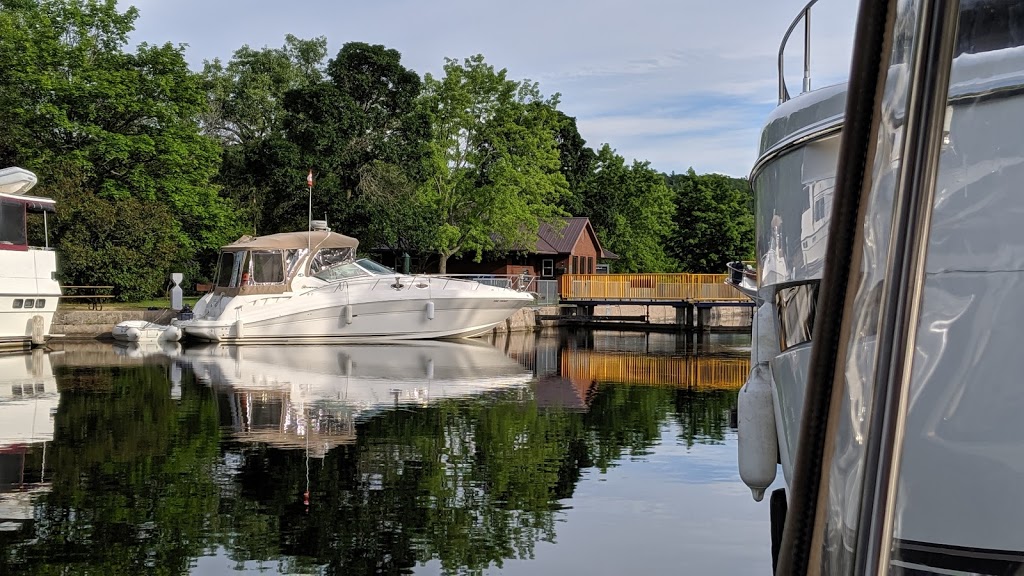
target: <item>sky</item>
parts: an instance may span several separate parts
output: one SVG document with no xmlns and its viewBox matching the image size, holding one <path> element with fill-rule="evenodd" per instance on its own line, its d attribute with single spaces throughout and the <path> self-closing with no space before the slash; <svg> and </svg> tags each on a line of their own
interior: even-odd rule
<svg viewBox="0 0 1024 576">
<path fill-rule="evenodd" d="M 504 3 L 482 0 L 376 0 L 359 2 L 338 0 L 118 0 L 122 10 L 133 4 L 140 12 L 130 46 L 140 42 L 186 44 L 185 56 L 192 68 L 200 71 L 204 60 L 227 59 L 243 44 L 255 48 L 283 46 L 286 33 L 303 38 L 326 36 L 331 58 L 349 40 L 380 44 L 401 51 L 403 64 L 421 74 L 440 74 L 446 57 L 461 59 L 480 53 L 497 69 L 506 68 L 510 78 L 537 81 L 543 94 L 561 93 L 561 110 L 576 118 L 581 135 L 594 149 L 606 142 L 628 160 L 649 161 L 654 169 L 667 173 L 693 170 L 746 177 L 756 159 L 760 128 L 777 103 L 777 51 L 786 29 L 807 0 L 526 0 Z M 825 0 L 812 9 L 812 87 L 846 81 L 857 4 Z M 787 83 L 792 94 L 800 92 L 802 73 L 802 24 L 790 41 L 786 59 Z"/>
</svg>

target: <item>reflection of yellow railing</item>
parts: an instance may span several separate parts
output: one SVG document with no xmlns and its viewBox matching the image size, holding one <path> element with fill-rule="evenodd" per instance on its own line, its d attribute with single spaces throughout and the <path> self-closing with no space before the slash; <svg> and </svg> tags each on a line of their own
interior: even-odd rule
<svg viewBox="0 0 1024 576">
<path fill-rule="evenodd" d="M 671 302 L 692 301 L 741 301 L 749 300 L 746 296 L 738 294 L 736 290 L 725 284 L 727 274 L 683 274 L 567 274 L 560 277 L 559 293 L 561 301 L 584 300 L 661 301 Z"/>
<path fill-rule="evenodd" d="M 750 358 L 678 357 L 599 352 L 588 350 L 564 350 L 561 359 L 561 376 L 573 380 L 591 381 L 708 389 L 737 389 L 743 385 L 750 371 Z"/>
</svg>

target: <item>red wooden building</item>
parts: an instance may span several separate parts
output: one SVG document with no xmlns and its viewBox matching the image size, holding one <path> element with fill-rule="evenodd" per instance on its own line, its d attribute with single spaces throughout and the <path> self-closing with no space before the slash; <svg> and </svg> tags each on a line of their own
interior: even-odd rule
<svg viewBox="0 0 1024 576">
<path fill-rule="evenodd" d="M 474 262 L 472 254 L 450 259 L 447 264 L 447 272 L 453 274 L 520 274 L 525 272 L 542 279 L 553 279 L 565 273 L 592 274 L 607 270 L 602 261 L 615 260 L 619 256 L 603 248 L 588 218 L 584 217 L 565 218 L 563 228 L 541 223 L 538 232 L 538 238 L 534 249 L 508 253 L 503 255 L 485 253 L 481 262 Z"/>
</svg>

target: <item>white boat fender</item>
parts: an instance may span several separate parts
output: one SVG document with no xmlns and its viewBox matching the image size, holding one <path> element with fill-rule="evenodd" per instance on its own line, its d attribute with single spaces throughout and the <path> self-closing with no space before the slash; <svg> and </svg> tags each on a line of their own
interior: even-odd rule
<svg viewBox="0 0 1024 576">
<path fill-rule="evenodd" d="M 239 317 L 236 321 L 234 326 L 235 330 L 235 337 L 240 339 L 244 337 L 244 325 L 243 320 Z"/>
<path fill-rule="evenodd" d="M 433 320 L 435 315 L 435 305 L 433 301 L 428 301 L 426 304 L 426 315 L 428 320 Z"/>
<path fill-rule="evenodd" d="M 138 342 L 141 337 L 141 331 L 136 327 L 132 326 L 125 329 L 125 339 L 130 342 Z"/>
<path fill-rule="evenodd" d="M 354 315 L 353 314 L 353 309 L 352 305 L 346 305 L 345 307 L 344 316 L 346 324 L 352 324 Z"/>
<path fill-rule="evenodd" d="M 754 366 L 747 381 L 740 389 L 737 402 L 738 420 L 738 465 L 741 479 L 751 490 L 754 500 L 760 502 L 768 488 L 776 478 L 777 468 L 778 442 L 770 380 L 769 367 L 767 363 L 759 363 Z"/>
<path fill-rule="evenodd" d="M 46 341 L 43 328 L 45 323 L 41 315 L 34 315 L 31 319 L 31 341 L 33 345 L 40 346 L 46 343 Z"/>
</svg>

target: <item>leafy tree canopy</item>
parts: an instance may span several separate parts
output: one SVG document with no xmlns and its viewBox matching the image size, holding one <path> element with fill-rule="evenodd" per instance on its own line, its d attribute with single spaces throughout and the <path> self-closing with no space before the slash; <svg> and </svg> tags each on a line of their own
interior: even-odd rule
<svg viewBox="0 0 1024 576">
<path fill-rule="evenodd" d="M 0 165 L 22 165 L 43 175 L 37 191 L 58 197 L 58 221 L 55 234 L 69 282 L 82 282 L 85 278 L 72 271 L 91 268 L 130 295 L 138 289 L 115 271 L 122 265 L 104 245 L 74 245 L 66 234 L 77 224 L 61 193 L 70 191 L 51 185 L 57 182 L 76 181 L 75 193 L 83 192 L 102 202 L 125 207 L 143 207 L 155 202 L 167 207 L 171 218 L 154 217 L 149 223 L 157 237 L 169 234 L 176 249 L 170 257 L 161 250 L 146 251 L 145 247 L 117 244 L 120 249 L 136 250 L 152 273 L 165 277 L 170 270 L 181 270 L 196 278 L 201 273 L 196 258 L 208 263 L 214 250 L 237 233 L 232 205 L 209 183 L 220 165 L 217 144 L 200 133 L 196 122 L 207 106 L 201 79 L 187 68 L 181 47 L 140 45 L 134 54 L 122 51 L 138 13 L 133 7 L 120 14 L 114 0 L 22 0 L 0 2 L 0 159 Z M 145 213 L 120 213 L 121 218 L 147 218 Z M 140 204 L 124 204 L 133 198 Z"/>
<path fill-rule="evenodd" d="M 558 104 L 558 95 L 544 100 L 536 83 L 508 79 L 506 70 L 497 71 L 478 55 L 461 61 L 447 58 L 442 79 L 426 74 L 420 105 L 430 119 L 432 128 L 422 193 L 440 223 L 434 246 L 439 255 L 441 272 L 445 273 L 447 258 L 472 251 L 479 260 L 483 250 L 515 248 L 535 242 L 540 220 L 565 214 L 557 205 L 568 193 L 568 186 L 560 168 L 558 147 L 552 127 L 551 112 Z"/>
<path fill-rule="evenodd" d="M 692 168 L 685 174 L 667 176 L 669 186 L 677 192 L 675 222 L 677 230 L 669 245 L 669 254 L 678 260 L 685 271 L 699 273 L 722 273 L 729 261 L 754 259 L 754 222 L 750 189 L 746 181 L 718 174 L 697 175 Z"/>
</svg>

